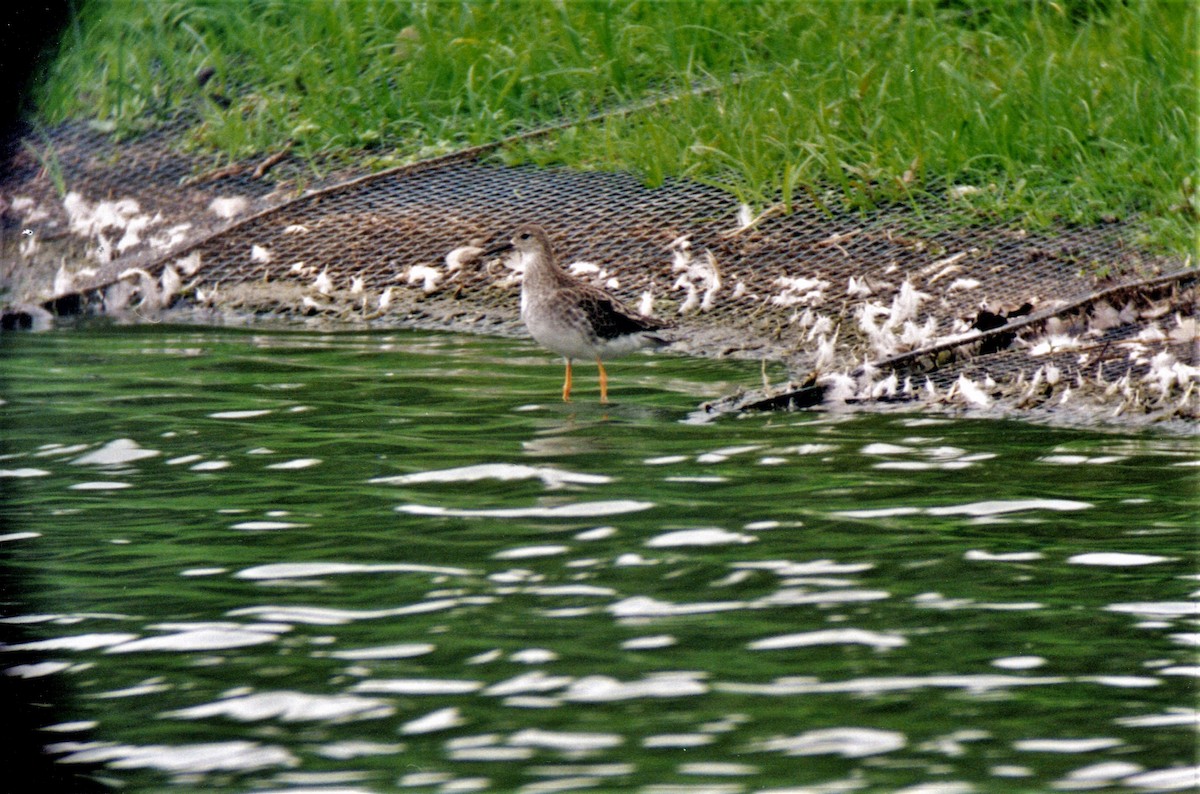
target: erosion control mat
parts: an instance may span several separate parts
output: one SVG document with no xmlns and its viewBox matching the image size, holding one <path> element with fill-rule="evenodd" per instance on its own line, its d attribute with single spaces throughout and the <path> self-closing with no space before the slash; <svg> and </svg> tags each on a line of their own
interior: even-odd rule
<svg viewBox="0 0 1200 794">
<path fill-rule="evenodd" d="M 628 174 L 500 166 L 491 145 L 370 175 L 343 168 L 318 179 L 286 151 L 248 163 L 218 169 L 178 151 L 178 133 L 169 126 L 125 142 L 76 124 L 8 144 L 4 182 L 2 268 L 5 328 L 40 327 L 66 314 L 102 314 L 125 319 L 201 318 L 312 317 L 349 326 L 412 327 L 517 334 L 520 273 L 479 253 L 522 221 L 547 226 L 562 261 L 573 273 L 607 287 L 635 308 L 675 322 L 673 349 L 686 354 L 786 360 L 794 381 L 706 405 L 704 411 L 797 408 L 832 402 L 866 404 L 903 402 L 1001 412 L 1038 411 L 1125 422 L 1196 418 L 1200 401 L 1195 269 L 1190 262 L 1148 255 L 1130 244 L 1136 229 L 1122 222 L 1041 234 L 1001 225 L 938 230 L 934 221 L 972 198 L 972 189 L 949 187 L 940 200 L 861 213 L 844 211 L 834 193 L 811 192 L 790 207 L 743 208 L 724 190 L 678 180 L 651 190 Z"/>
</svg>

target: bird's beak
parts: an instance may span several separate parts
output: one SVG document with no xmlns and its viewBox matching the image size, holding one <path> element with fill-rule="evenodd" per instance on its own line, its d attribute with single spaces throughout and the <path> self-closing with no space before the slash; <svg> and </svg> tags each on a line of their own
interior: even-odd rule
<svg viewBox="0 0 1200 794">
<path fill-rule="evenodd" d="M 514 247 L 510 241 L 506 241 L 493 246 L 485 250 L 482 255 L 485 257 L 491 257 L 512 250 Z"/>
</svg>

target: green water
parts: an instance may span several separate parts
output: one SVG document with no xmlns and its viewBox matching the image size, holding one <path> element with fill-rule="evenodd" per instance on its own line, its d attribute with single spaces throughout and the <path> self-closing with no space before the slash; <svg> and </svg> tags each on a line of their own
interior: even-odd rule
<svg viewBox="0 0 1200 794">
<path fill-rule="evenodd" d="M 59 761 L 123 791 L 435 792 L 572 790 L 665 792 L 1187 790 L 1195 783 L 1197 600 L 1195 545 L 1197 451 L 1193 439 L 923 416 L 798 414 L 693 421 L 696 403 L 760 379 L 757 364 L 642 356 L 611 365 L 613 405 L 596 405 L 594 371 L 578 367 L 575 403 L 559 403 L 560 363 L 524 342 L 414 333 L 330 334 L 142 327 L 92 329 L 3 337 L 4 604 L 0 670 L 45 694 L 34 735 Z"/>
</svg>

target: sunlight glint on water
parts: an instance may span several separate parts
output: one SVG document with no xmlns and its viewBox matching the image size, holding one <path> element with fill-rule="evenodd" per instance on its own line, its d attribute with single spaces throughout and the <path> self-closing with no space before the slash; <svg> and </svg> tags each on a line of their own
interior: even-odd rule
<svg viewBox="0 0 1200 794">
<path fill-rule="evenodd" d="M 38 726 L 62 763 L 95 765 L 137 790 L 172 782 L 210 790 L 467 791 L 642 790 L 646 791 L 889 790 L 934 783 L 943 789 L 1184 791 L 1193 785 L 1198 587 L 1194 564 L 1196 450 L 1190 438 L 1091 432 L 911 414 L 750 416 L 698 426 L 687 421 L 698 402 L 758 379 L 758 364 L 635 356 L 611 366 L 613 406 L 600 407 L 581 367 L 574 404 L 556 401 L 560 363 L 522 342 L 412 333 L 345 334 L 119 328 L 5 337 L 5 444 L 0 464 L 7 522 L 0 541 L 15 599 L 5 605 L 0 670 L 21 681 L 56 681 L 63 696 Z"/>
</svg>

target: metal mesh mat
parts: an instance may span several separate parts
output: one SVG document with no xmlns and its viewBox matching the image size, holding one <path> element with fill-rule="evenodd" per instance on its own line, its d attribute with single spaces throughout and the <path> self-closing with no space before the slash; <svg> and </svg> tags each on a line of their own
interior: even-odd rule
<svg viewBox="0 0 1200 794">
<path fill-rule="evenodd" d="M 211 169 L 176 150 L 170 127 L 124 143 L 77 125 L 11 146 L 4 194 L 3 258 L 12 316 L 83 311 L 144 318 L 182 305 L 224 316 L 319 317 L 334 322 L 517 333 L 519 277 L 501 261 L 480 261 L 477 250 L 526 220 L 547 226 L 563 264 L 613 291 L 632 306 L 675 321 L 675 349 L 688 353 L 785 359 L 796 383 L 714 404 L 711 409 L 799 406 L 824 398 L 862 402 L 903 399 L 974 408 L 1039 405 L 1085 395 L 1108 413 L 1160 417 L 1195 416 L 1198 378 L 1194 277 L 1183 262 L 1148 255 L 1129 244 L 1133 229 L 1122 223 L 1039 234 L 997 224 L 934 232 L 929 222 L 968 196 L 951 188 L 943 200 L 864 213 L 842 211 L 833 194 L 754 215 L 720 189 L 686 181 L 649 189 L 629 174 L 501 166 L 486 147 L 365 177 L 345 168 L 319 180 L 286 153 L 230 169 Z M 58 267 L 64 254 L 87 267 Z"/>
<path fill-rule="evenodd" d="M 153 263 L 168 251 L 191 243 L 230 225 L 233 220 L 295 198 L 305 190 L 343 181 L 356 172 L 330 168 L 323 178 L 285 155 L 221 168 L 181 151 L 181 139 L 190 121 L 181 119 L 146 132 L 133 140 L 123 140 L 78 122 L 64 125 L 49 133 L 16 135 L 0 143 L 0 161 L 5 165 L 0 186 L 0 277 L 11 301 L 30 300 L 103 280 L 89 277 L 92 271 L 105 272 L 104 264 L 115 262 L 112 272 Z M 78 283 L 54 285 L 53 278 L 65 258 Z"/>
</svg>

